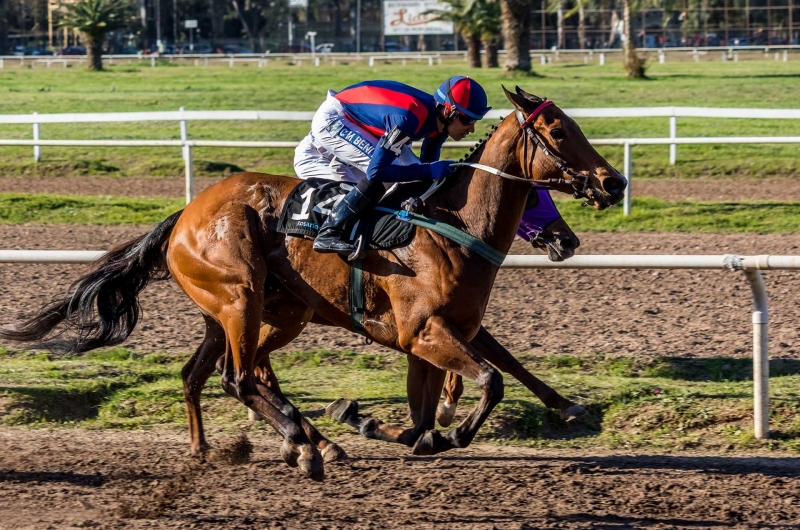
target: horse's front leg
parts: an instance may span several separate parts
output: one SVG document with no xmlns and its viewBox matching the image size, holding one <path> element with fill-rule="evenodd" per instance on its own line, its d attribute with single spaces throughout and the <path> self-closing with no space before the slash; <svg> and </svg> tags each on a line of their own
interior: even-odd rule
<svg viewBox="0 0 800 530">
<path fill-rule="evenodd" d="M 532 374 L 482 326 L 480 330 L 470 343 L 485 359 L 501 370 L 511 375 L 519 381 L 549 408 L 560 410 L 560 417 L 568 422 L 589 414 L 583 407 L 563 397 L 556 391 Z M 458 400 L 463 393 L 463 384 L 459 375 L 450 373 L 446 382 L 444 392 L 444 401 L 437 411 L 437 421 L 441 426 L 446 427 L 450 425 L 455 415 Z"/>
<path fill-rule="evenodd" d="M 462 448 L 470 444 L 479 429 L 493 409 L 503 398 L 504 390 L 502 377 L 499 371 L 489 365 L 461 334 L 458 330 L 451 326 L 441 317 L 433 317 L 428 320 L 424 329 L 412 340 L 411 353 L 429 362 L 440 369 L 451 371 L 476 382 L 482 390 L 482 397 L 477 405 L 458 426 L 444 437 L 436 431 L 430 429 L 416 442 L 413 452 L 418 455 L 432 455 L 455 447 Z"/>
<path fill-rule="evenodd" d="M 407 391 L 410 413 L 414 426 L 408 429 L 384 423 L 374 417 L 359 415 L 357 402 L 343 399 L 337 400 L 327 407 L 326 412 L 332 418 L 355 427 L 367 438 L 403 444 L 411 448 L 423 433 L 433 428 L 435 424 L 436 408 L 446 372 L 418 357 L 408 356 Z"/>
</svg>

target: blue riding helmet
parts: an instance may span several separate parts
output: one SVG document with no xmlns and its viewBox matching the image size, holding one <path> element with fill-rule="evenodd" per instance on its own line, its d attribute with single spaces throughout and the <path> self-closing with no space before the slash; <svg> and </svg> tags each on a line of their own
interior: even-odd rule
<svg viewBox="0 0 800 530">
<path fill-rule="evenodd" d="M 488 101 L 487 96 L 483 88 L 474 80 L 468 77 L 462 76 L 453 76 L 441 84 L 434 95 L 436 102 L 444 106 L 447 113 L 454 107 L 463 115 L 474 120 L 480 120 L 492 108 L 488 106 Z"/>
</svg>

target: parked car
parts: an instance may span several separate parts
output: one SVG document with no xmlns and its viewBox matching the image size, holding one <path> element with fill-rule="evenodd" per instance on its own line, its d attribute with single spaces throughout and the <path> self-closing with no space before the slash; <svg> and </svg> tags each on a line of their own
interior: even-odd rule
<svg viewBox="0 0 800 530">
<path fill-rule="evenodd" d="M 334 43 L 321 43 L 323 44 L 316 45 L 315 48 L 315 52 L 318 53 L 323 53 L 323 54 L 332 52 L 334 47 Z"/>
<path fill-rule="evenodd" d="M 385 42 L 385 52 L 407 52 L 410 50 L 408 46 L 401 45 L 396 42 Z"/>
<path fill-rule="evenodd" d="M 746 38 L 742 37 L 732 37 L 734 38 L 729 38 L 728 42 L 728 46 L 747 46 L 748 42 Z"/>
<path fill-rule="evenodd" d="M 231 44 L 223 46 L 223 52 L 226 54 L 250 54 L 254 53 L 253 50 L 237 45 L 232 45 Z"/>
<path fill-rule="evenodd" d="M 188 43 L 184 43 L 181 47 L 181 54 L 213 54 L 214 50 L 210 44 L 206 42 L 203 43 L 194 43 L 190 50 L 190 46 Z"/>
</svg>

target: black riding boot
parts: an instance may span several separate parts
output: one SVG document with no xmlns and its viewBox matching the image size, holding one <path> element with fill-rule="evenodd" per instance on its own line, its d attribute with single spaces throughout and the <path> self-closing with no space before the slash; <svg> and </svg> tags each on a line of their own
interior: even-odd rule
<svg viewBox="0 0 800 530">
<path fill-rule="evenodd" d="M 352 220 L 360 216 L 362 212 L 373 206 L 381 197 L 386 189 L 382 184 L 364 180 L 351 190 L 332 210 L 330 214 L 323 224 L 313 243 L 313 249 L 321 253 L 350 253 L 354 251 L 354 245 L 343 241 L 347 224 Z"/>
</svg>

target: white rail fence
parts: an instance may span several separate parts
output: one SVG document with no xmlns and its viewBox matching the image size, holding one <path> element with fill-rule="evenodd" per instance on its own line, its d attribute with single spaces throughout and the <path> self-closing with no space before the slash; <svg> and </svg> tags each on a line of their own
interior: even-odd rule
<svg viewBox="0 0 800 530">
<path fill-rule="evenodd" d="M 187 111 L 182 107 L 179 111 L 75 114 L 38 114 L 0 115 L 0 124 L 32 124 L 32 140 L 12 139 L 0 139 L 0 146 L 33 146 L 34 161 L 41 162 L 41 146 L 82 147 L 181 147 L 185 166 L 186 190 L 186 202 L 190 202 L 194 194 L 193 147 L 238 148 L 294 148 L 299 143 L 294 141 L 235 141 L 189 140 L 188 121 L 311 121 L 314 112 L 292 111 Z M 622 145 L 624 150 L 624 172 L 630 183 L 633 176 L 633 145 L 669 145 L 671 165 L 677 163 L 677 145 L 720 144 L 800 144 L 800 136 L 700 137 L 678 137 L 678 117 L 737 119 L 800 119 L 800 109 L 672 107 L 579 108 L 562 110 L 573 118 L 640 118 L 663 117 L 669 119 L 670 138 L 617 138 L 589 139 L 593 145 Z M 41 125 L 60 123 L 103 123 L 144 122 L 148 121 L 171 121 L 180 123 L 180 140 L 42 140 Z M 624 204 L 624 215 L 631 214 L 631 186 L 626 189 Z M 497 119 L 510 113 L 511 109 L 491 110 L 487 115 L 487 119 Z M 468 148 L 474 142 L 446 142 L 443 146 Z"/>
<path fill-rule="evenodd" d="M 545 256 L 509 255 L 501 266 L 505 268 L 528 269 L 631 269 L 704 270 L 743 271 L 752 291 L 753 301 L 752 319 L 753 347 L 753 367 L 754 431 L 756 438 L 765 439 L 769 437 L 769 365 L 768 326 L 769 322 L 768 297 L 761 270 L 800 270 L 800 256 L 758 255 L 751 256 L 729 255 L 578 255 L 564 262 L 552 262 Z M 59 263 L 74 264 L 89 263 L 102 256 L 106 251 L 12 250 L 0 250 L 0 263 Z"/>
<path fill-rule="evenodd" d="M 406 64 L 410 61 L 427 62 L 429 66 L 441 65 L 444 60 L 468 60 L 467 51 L 409 52 L 317 53 L 310 52 L 304 53 L 201 54 L 151 55 L 138 54 L 104 55 L 103 59 L 108 64 L 131 63 L 147 63 L 154 69 L 160 62 L 188 64 L 207 67 L 216 63 L 233 68 L 235 64 L 255 63 L 260 68 L 268 67 L 269 62 L 285 61 L 300 65 L 307 62 L 318 67 L 322 64 L 334 66 L 338 63 L 344 66 L 363 61 L 372 68 L 376 61 Z M 697 63 L 704 57 L 719 55 L 721 62 L 738 62 L 740 52 L 745 56 L 761 54 L 763 59 L 787 62 L 791 53 L 800 50 L 799 45 L 761 45 L 749 46 L 638 48 L 639 53 L 656 55 L 659 63 L 667 63 L 667 56 L 690 57 Z M 532 59 L 539 59 L 540 65 L 551 64 L 565 58 L 582 57 L 584 64 L 596 62 L 602 66 L 606 61 L 606 57 L 620 57 L 622 49 L 530 49 L 529 54 Z M 0 56 L 0 69 L 16 66 L 20 67 L 40 65 L 50 69 L 55 64 L 67 69 L 69 64 L 84 64 L 87 60 L 86 55 L 46 56 L 15 56 Z M 499 50 L 498 55 L 503 58 L 507 51 Z"/>
</svg>

